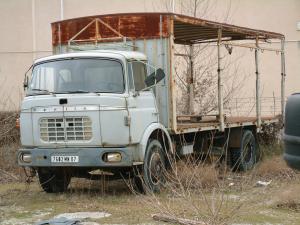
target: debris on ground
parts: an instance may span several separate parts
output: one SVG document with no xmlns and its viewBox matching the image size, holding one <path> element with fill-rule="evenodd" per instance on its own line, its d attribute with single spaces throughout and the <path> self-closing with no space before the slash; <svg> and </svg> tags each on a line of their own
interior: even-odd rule
<svg viewBox="0 0 300 225">
<path fill-rule="evenodd" d="M 81 220 L 90 219 L 98 219 L 111 216 L 111 214 L 104 212 L 76 212 L 74 213 L 66 213 L 60 214 L 56 216 L 52 219 L 38 222 L 36 225 L 98 225 L 98 223 L 90 222 L 81 222 Z"/>
<path fill-rule="evenodd" d="M 267 182 L 263 181 L 257 181 L 256 183 L 256 187 L 265 187 L 271 184 L 272 180 L 271 180 Z"/>
<path fill-rule="evenodd" d="M 62 217 L 58 218 L 56 218 L 52 219 L 39 222 L 34 225 L 80 225 L 80 221 L 79 220 L 69 219 Z"/>
<path fill-rule="evenodd" d="M 165 222 L 174 224 L 189 225 L 204 225 L 207 224 L 201 221 L 193 220 L 182 218 L 178 218 L 172 215 L 160 214 L 155 214 L 151 217 L 156 221 Z"/>
<path fill-rule="evenodd" d="M 107 217 L 111 216 L 111 214 L 104 212 L 75 212 L 73 213 L 66 213 L 60 214 L 54 217 L 55 218 L 63 218 L 61 217 L 68 219 L 98 219 Z"/>
</svg>

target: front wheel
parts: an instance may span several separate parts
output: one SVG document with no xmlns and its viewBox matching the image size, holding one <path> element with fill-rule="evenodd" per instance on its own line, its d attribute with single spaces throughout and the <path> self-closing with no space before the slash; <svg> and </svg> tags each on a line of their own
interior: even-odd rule
<svg viewBox="0 0 300 225">
<path fill-rule="evenodd" d="M 150 139 L 148 142 L 145 155 L 144 164 L 142 168 L 140 170 L 140 174 L 136 174 L 135 178 L 135 183 L 138 188 L 140 192 L 144 193 L 148 191 L 153 192 L 160 192 L 163 187 L 165 183 L 165 179 L 166 161 L 165 156 L 162 145 L 161 144 L 158 140 Z"/>
<path fill-rule="evenodd" d="M 71 176 L 63 169 L 55 169 L 55 170 L 47 168 L 39 168 L 38 171 L 38 176 L 40 184 L 43 190 L 48 193 L 54 193 L 65 192 L 67 189 L 71 179 Z"/>
</svg>

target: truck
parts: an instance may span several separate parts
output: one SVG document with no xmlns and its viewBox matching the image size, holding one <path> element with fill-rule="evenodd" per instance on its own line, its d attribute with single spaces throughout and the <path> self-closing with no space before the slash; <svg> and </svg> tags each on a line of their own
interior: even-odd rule
<svg viewBox="0 0 300 225">
<path fill-rule="evenodd" d="M 92 171 L 99 170 L 110 174 L 110 178 L 131 177 L 140 191 L 149 190 L 155 192 L 160 191 L 164 185 L 164 171 L 169 168 L 173 159 L 181 156 L 206 154 L 211 151 L 226 157 L 229 165 L 236 170 L 244 171 L 252 169 L 259 158 L 257 135 L 264 130 L 262 126 L 278 122 L 281 116 L 262 116 L 261 110 L 259 52 L 270 51 L 281 54 L 281 100 L 282 114 L 284 108 L 285 80 L 284 35 L 272 32 L 247 28 L 171 13 L 127 13 L 92 16 L 65 20 L 52 23 L 52 35 L 53 55 L 35 60 L 24 80 L 26 95 L 22 103 L 20 117 L 21 147 L 18 152 L 17 159 L 20 166 L 28 168 L 37 173 L 41 187 L 46 193 L 66 191 L 72 177 L 95 179 L 99 177 L 91 175 Z M 178 115 L 175 64 L 174 58 L 179 55 L 175 50 L 175 46 L 186 46 L 192 48 L 196 45 L 213 43 L 217 50 L 217 68 L 216 72 L 217 108 L 215 114 L 202 115 L 193 113 Z M 256 116 L 228 116 L 224 111 L 223 82 L 221 48 L 226 46 L 254 49 L 255 60 Z M 274 39 L 281 41 L 281 49 L 262 47 L 259 42 Z M 193 69 L 193 56 L 181 54 L 188 58 L 191 78 L 198 76 Z M 193 79 L 189 79 L 188 85 L 193 86 Z M 193 91 L 188 93 L 193 100 Z M 196 104 L 191 101 L 190 107 Z"/>
</svg>

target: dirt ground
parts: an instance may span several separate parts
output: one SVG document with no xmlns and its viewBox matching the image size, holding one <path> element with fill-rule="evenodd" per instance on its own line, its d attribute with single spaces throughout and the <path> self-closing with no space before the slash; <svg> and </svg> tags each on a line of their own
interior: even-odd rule
<svg viewBox="0 0 300 225">
<path fill-rule="evenodd" d="M 72 179 L 68 192 L 59 194 L 48 194 L 42 191 L 36 178 L 29 184 L 25 182 L 25 177 L 22 169 L 16 165 L 15 158 L 16 145 L 0 148 L 0 225 L 32 225 L 39 221 L 51 219 L 62 213 L 89 212 L 98 212 L 111 214 L 104 218 L 87 218 L 82 221 L 87 225 L 108 224 L 173 224 L 154 220 L 151 215 L 159 213 L 179 218 L 201 221 L 208 225 L 300 225 L 300 173 L 292 170 L 286 166 L 279 149 L 270 148 L 275 155 L 268 154 L 254 169 L 247 173 L 237 172 L 225 172 L 224 168 L 206 164 L 195 166 L 188 163 L 180 163 L 176 165 L 176 176 L 172 178 L 165 190 L 156 195 L 134 195 L 123 180 L 106 182 L 81 179 Z"/>
<path fill-rule="evenodd" d="M 35 178 L 32 183 L 18 182 L 13 179 L 0 183 L 0 225 L 22 225 L 33 224 L 41 220 L 49 219 L 61 213 L 84 212 L 103 212 L 111 214 L 109 217 L 94 219 L 85 219 L 86 224 L 168 224 L 152 220 L 151 215 L 157 213 L 168 213 L 178 217 L 204 221 L 209 224 L 262 225 L 300 225 L 300 175 L 287 168 L 280 157 L 276 157 L 267 160 L 256 169 L 256 175 L 237 173 L 227 175 L 222 186 L 208 186 L 201 192 L 195 192 L 191 191 L 182 195 L 176 195 L 166 191 L 156 195 L 134 195 L 127 187 L 124 181 L 114 181 L 106 183 L 104 192 L 102 181 L 90 181 L 82 179 L 73 179 L 67 193 L 59 194 L 48 194 L 43 192 Z M 213 220 L 218 216 L 219 220 Z M 258 185 L 258 181 L 263 182 Z"/>
</svg>

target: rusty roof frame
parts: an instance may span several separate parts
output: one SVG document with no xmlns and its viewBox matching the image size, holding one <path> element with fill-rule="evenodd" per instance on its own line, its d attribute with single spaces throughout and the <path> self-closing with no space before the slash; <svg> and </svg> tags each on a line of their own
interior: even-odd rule
<svg viewBox="0 0 300 225">
<path fill-rule="evenodd" d="M 98 18 L 106 22 L 107 24 L 120 32 L 123 31 L 123 36 L 134 39 L 147 39 L 174 36 L 174 44 L 194 44 L 206 42 L 217 42 L 218 34 L 218 30 L 222 29 L 222 39 L 230 41 L 241 40 L 252 40 L 257 38 L 261 40 L 274 39 L 285 39 L 283 34 L 268 31 L 244 27 L 197 18 L 179 14 L 167 13 L 158 13 L 128 13 L 110 14 L 82 17 L 59 21 L 52 23 L 53 45 L 57 45 L 58 43 L 66 43 L 85 26 L 93 20 Z M 94 31 L 92 32 L 88 31 L 85 38 L 90 39 L 99 35 Z M 160 28 L 161 23 L 162 21 L 162 28 Z M 133 32 L 134 28 L 137 31 Z"/>
<path fill-rule="evenodd" d="M 180 44 L 193 44 L 207 42 L 218 42 L 218 30 L 221 29 L 222 31 L 222 39 L 230 41 L 239 40 L 252 40 L 257 38 L 261 40 L 274 39 L 284 39 L 284 35 L 282 34 L 268 31 L 255 29 L 233 25 L 225 23 L 221 23 L 188 16 L 184 15 L 176 14 L 169 14 L 173 16 L 174 26 L 174 42 Z"/>
</svg>

